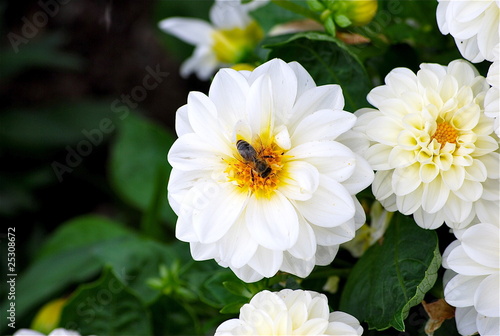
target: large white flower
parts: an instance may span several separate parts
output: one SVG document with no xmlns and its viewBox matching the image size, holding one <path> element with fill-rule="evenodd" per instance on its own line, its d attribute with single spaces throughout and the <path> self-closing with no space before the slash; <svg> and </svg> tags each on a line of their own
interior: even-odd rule
<svg viewBox="0 0 500 336">
<path fill-rule="evenodd" d="M 258 1 L 243 5 L 239 0 L 219 0 L 210 8 L 210 23 L 199 19 L 174 17 L 163 20 L 159 23 L 160 29 L 186 42 L 195 46 L 194 54 L 181 65 L 181 75 L 185 77 L 194 72 L 200 79 L 207 80 L 219 67 L 230 66 L 245 61 L 263 37 L 263 31 L 247 13 L 263 3 Z"/>
<path fill-rule="evenodd" d="M 435 64 L 422 64 L 417 74 L 405 68 L 398 68 L 391 71 L 385 79 L 385 85 L 374 88 L 368 95 L 368 101 L 378 109 L 363 109 L 355 113 L 359 116 L 356 128 L 365 133 L 372 144 L 363 154 L 377 171 L 372 187 L 375 197 L 390 211 L 398 210 L 405 215 L 412 214 L 420 227 L 432 229 L 439 227 L 444 222 L 452 228 L 459 229 L 466 227 L 477 214 L 480 221 L 491 222 L 499 207 L 499 168 L 498 139 L 493 131 L 493 119 L 485 117 L 483 103 L 485 94 L 489 87 L 485 80 L 469 62 L 458 60 L 450 63 L 448 67 Z"/>
<path fill-rule="evenodd" d="M 495 133 L 500 137 L 500 44 L 497 44 L 494 50 L 494 62 L 491 64 L 486 78 L 491 87 L 488 91 L 485 98 L 485 114 L 490 117 L 495 119 L 494 127 L 495 129 Z"/>
<path fill-rule="evenodd" d="M 179 138 L 168 153 L 168 159 L 173 168 L 168 185 L 169 202 L 178 216 L 176 235 L 180 240 L 191 243 L 191 252 L 195 260 L 214 259 L 224 267 L 229 267 L 244 281 L 250 282 L 275 275 L 279 269 L 303 277 L 309 275 L 314 265 L 327 265 L 332 261 L 340 244 L 353 238 L 357 228 L 365 222 L 364 211 L 354 195 L 371 184 L 373 173 L 367 162 L 336 138 L 354 125 L 356 118 L 353 114 L 343 111 L 344 99 L 339 85 L 316 86 L 313 79 L 301 65 L 295 62 L 289 63 L 274 59 L 256 68 L 253 72 L 222 69 L 215 76 L 208 96 L 198 92 L 190 92 L 187 103 L 177 111 L 176 128 Z"/>
<path fill-rule="evenodd" d="M 482 335 L 500 335 L 500 230 L 498 222 L 498 208 L 496 224 L 480 223 L 467 228 L 463 233 L 460 238 L 449 245 L 443 255 L 443 266 L 453 271 L 455 275 L 445 283 L 445 300 L 451 305 L 457 307 L 456 316 L 457 327 L 461 335 L 471 335 L 478 331 Z"/>
<path fill-rule="evenodd" d="M 270 292 L 266 290 L 258 293 L 251 299 L 250 303 L 246 304 L 241 308 L 239 318 L 226 321 L 219 326 L 216 331 L 215 336 L 230 335 L 315 335 L 362 336 L 363 329 L 356 318 L 346 313 L 338 311 L 330 313 L 327 299 L 325 295 L 310 291 L 285 289 L 278 292 Z"/>
<path fill-rule="evenodd" d="M 493 61 L 494 57 L 493 52 L 494 47 L 499 43 L 500 7 L 500 1 L 496 0 L 438 0 L 439 2 L 436 15 L 439 28 L 443 34 L 451 34 L 454 38 L 457 46 L 463 57 L 475 63 L 485 60 Z"/>
</svg>

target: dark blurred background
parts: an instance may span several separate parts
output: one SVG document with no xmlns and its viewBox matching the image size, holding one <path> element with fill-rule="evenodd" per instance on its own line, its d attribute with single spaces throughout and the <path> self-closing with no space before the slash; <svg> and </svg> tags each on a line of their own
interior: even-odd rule
<svg viewBox="0 0 500 336">
<path fill-rule="evenodd" d="M 199 81 L 194 77 L 184 79 L 179 76 L 179 64 L 193 51 L 191 47 L 160 31 L 157 27 L 157 21 L 169 16 L 198 16 L 205 19 L 212 1 L 53 0 L 9 1 L 1 0 L 0 5 L 0 29 L 1 33 L 0 54 L 0 219 L 4 228 L 15 226 L 18 232 L 17 266 L 22 266 L 33 256 L 43 239 L 61 223 L 78 215 L 92 213 L 126 217 L 133 224 L 140 215 L 115 195 L 108 183 L 110 147 L 122 120 L 121 113 L 138 113 L 173 134 L 175 110 L 186 102 L 187 93 L 191 90 L 207 91 L 208 83 Z M 151 90 L 140 89 L 146 75 L 160 71 L 162 80 Z M 100 132 L 102 119 L 112 119 L 111 132 Z M 84 140 L 90 140 L 92 133 L 96 142 L 90 150 L 77 144 Z M 68 155 L 73 150 L 82 154 L 80 158 L 70 157 L 76 167 L 68 165 Z M 135 101 L 131 93 L 140 98 Z M 165 147 L 164 158 L 169 150 Z"/>
</svg>

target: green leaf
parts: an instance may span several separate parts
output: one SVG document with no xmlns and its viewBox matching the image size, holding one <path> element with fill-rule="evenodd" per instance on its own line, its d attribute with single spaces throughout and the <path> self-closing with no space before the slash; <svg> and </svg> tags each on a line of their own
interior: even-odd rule
<svg viewBox="0 0 500 336">
<path fill-rule="evenodd" d="M 228 270 L 219 270 L 204 282 L 200 292 L 200 299 L 204 302 L 216 308 L 221 308 L 235 301 L 244 302 L 248 302 L 248 298 L 251 297 L 251 293 L 245 287 L 241 281 L 236 277 L 232 271 Z M 228 284 L 232 284 L 232 290 L 227 289 Z M 240 287 L 237 290 L 236 287 Z"/>
<path fill-rule="evenodd" d="M 78 329 L 82 335 L 86 335 L 90 334 L 97 335 L 151 335 L 151 319 L 150 314 L 146 307 L 139 297 L 127 287 L 110 268 L 106 268 L 103 273 L 100 279 L 93 283 L 81 285 L 69 299 L 62 312 L 60 326 L 69 329 Z"/>
<path fill-rule="evenodd" d="M 250 13 L 251 15 L 257 22 L 262 29 L 267 32 L 277 25 L 292 21 L 304 19 L 303 16 L 290 11 L 273 3 L 270 3 L 266 5 L 258 8 Z"/>
<path fill-rule="evenodd" d="M 71 146 L 82 140 L 89 142 L 91 147 L 100 145 L 114 129 L 109 102 L 84 100 L 77 102 L 64 102 L 35 109 L 10 109 L 0 115 L 0 148 L 12 148 L 40 155 L 36 152 L 42 150 L 50 150 Z M 77 146 L 72 146 L 73 151 L 79 152 Z"/>
<path fill-rule="evenodd" d="M 149 279 L 157 277 L 161 264 L 169 265 L 179 259 L 181 264 L 186 264 L 190 259 L 187 244 L 174 244 L 167 246 L 139 236 L 134 232 L 124 228 L 119 224 L 112 221 L 94 216 L 88 216 L 74 219 L 62 225 L 53 235 L 41 249 L 41 256 L 32 263 L 18 278 L 16 284 L 16 317 L 21 318 L 31 312 L 43 303 L 54 297 L 66 294 L 72 285 L 87 281 L 98 273 L 104 265 L 110 265 L 115 269 L 119 278 L 145 302 L 152 302 L 161 294 L 146 283 Z M 4 300 L 1 304 L 6 305 Z"/>
<path fill-rule="evenodd" d="M 124 236 L 129 236 L 134 233 L 119 223 L 106 218 L 93 215 L 89 215 L 75 218 L 67 222 L 56 230 L 40 250 L 37 260 L 42 259 L 49 256 L 83 247 L 106 240 Z"/>
<path fill-rule="evenodd" d="M 314 79 L 317 85 L 332 84 L 339 84 L 342 88 L 345 101 L 345 110 L 353 112 L 359 108 L 367 106 L 366 96 L 371 88 L 370 80 L 362 64 L 356 56 L 350 51 L 344 43 L 337 39 L 323 33 L 311 32 L 307 33 L 301 33 L 290 36 L 281 36 L 269 39 L 264 43 L 264 47 L 271 49 L 268 58 L 280 58 L 288 62 L 295 61 L 299 62 L 311 75 Z"/>
<path fill-rule="evenodd" d="M 366 321 L 371 329 L 383 330 L 392 327 L 404 332 L 405 327 L 403 322 L 408 315 L 409 309 L 421 302 L 426 292 L 430 290 L 437 278 L 437 272 L 441 263 L 441 257 L 439 253 L 437 234 L 433 231 L 420 228 L 409 218 L 397 212 L 393 217 L 392 221 L 381 242 L 375 244 L 367 250 L 353 268 L 343 291 L 339 309 L 355 316 L 361 321 Z"/>
<path fill-rule="evenodd" d="M 153 226 L 158 224 L 158 216 L 173 226 L 176 221 L 176 217 L 168 204 L 166 194 L 167 179 L 171 170 L 166 158 L 169 149 L 174 141 L 174 137 L 164 129 L 141 117 L 131 114 L 121 122 L 117 133 L 117 137 L 112 148 L 110 167 L 110 175 L 111 183 L 118 195 L 125 201 L 146 213 L 146 218 L 142 223 L 148 226 L 145 233 L 158 232 Z"/>
</svg>

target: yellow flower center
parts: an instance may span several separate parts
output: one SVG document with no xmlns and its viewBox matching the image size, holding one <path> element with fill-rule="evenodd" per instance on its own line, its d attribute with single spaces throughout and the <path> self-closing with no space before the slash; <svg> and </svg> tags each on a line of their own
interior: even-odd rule
<svg viewBox="0 0 500 336">
<path fill-rule="evenodd" d="M 252 147 L 255 151 L 255 155 L 245 158 L 239 152 L 235 156 L 236 158 L 230 161 L 226 160 L 228 166 L 225 172 L 229 180 L 238 186 L 245 192 L 249 190 L 258 197 L 269 197 L 279 184 L 280 171 L 282 170 L 284 163 L 283 164 L 284 152 L 280 147 L 273 143 L 268 146 L 263 145 Z"/>
<path fill-rule="evenodd" d="M 238 27 L 231 29 L 223 29 L 215 31 L 212 36 L 213 42 L 212 48 L 219 62 L 234 64 L 242 62 L 253 50 L 263 37 L 263 32 L 259 25 L 253 21 L 247 27 L 243 28 Z"/>
<path fill-rule="evenodd" d="M 434 139 L 438 142 L 443 146 L 447 143 L 455 143 L 456 145 L 456 140 L 458 136 L 458 133 L 455 128 L 448 123 L 446 122 L 442 122 L 437 125 L 437 128 L 434 134 L 431 138 L 431 140 Z"/>
</svg>

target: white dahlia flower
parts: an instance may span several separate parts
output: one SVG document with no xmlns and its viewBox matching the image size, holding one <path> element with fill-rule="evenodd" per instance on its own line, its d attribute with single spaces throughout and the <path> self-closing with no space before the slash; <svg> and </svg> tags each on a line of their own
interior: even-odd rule
<svg viewBox="0 0 500 336">
<path fill-rule="evenodd" d="M 251 282 L 275 275 L 279 269 L 302 277 L 309 275 L 315 265 L 328 265 L 333 259 L 340 244 L 354 238 L 355 230 L 365 222 L 363 209 L 354 195 L 371 184 L 374 174 L 366 161 L 336 139 L 354 125 L 356 118 L 353 114 L 343 111 L 344 101 L 341 89 L 338 85 L 316 86 L 313 79 L 301 65 L 295 62 L 289 63 L 274 59 L 256 68 L 253 72 L 222 69 L 215 76 L 208 95 L 191 91 L 186 104 L 177 111 L 176 128 L 179 137 L 173 145 L 168 155 L 168 159 L 173 168 L 168 185 L 169 202 L 178 216 L 176 238 L 190 243 L 192 256 L 197 260 L 215 259 L 222 266 L 229 267 L 244 281 Z"/>
<path fill-rule="evenodd" d="M 498 208 L 496 224 L 482 223 L 471 226 L 464 231 L 460 239 L 455 241 L 448 246 L 443 255 L 443 266 L 453 271 L 454 276 L 445 283 L 445 300 L 451 305 L 457 307 L 455 316 L 458 330 L 461 335 L 471 335 L 477 332 L 481 335 L 500 335 L 500 230 L 498 222 Z"/>
<path fill-rule="evenodd" d="M 215 336 L 230 335 L 314 335 L 361 336 L 363 329 L 356 318 L 346 313 L 338 311 L 330 313 L 326 295 L 311 291 L 285 289 L 278 292 L 270 292 L 266 290 L 258 293 L 246 304 L 241 308 L 239 318 L 223 322 L 216 330 Z"/>
<path fill-rule="evenodd" d="M 263 37 L 263 31 L 253 19 L 247 13 L 264 3 L 257 1 L 247 4 L 241 4 L 239 0 L 219 0 L 214 3 L 209 13 L 211 24 L 200 19 L 175 17 L 165 19 L 159 22 L 159 28 L 165 32 L 173 35 L 187 43 L 195 46 L 194 54 L 182 64 L 180 71 L 183 78 L 195 72 L 201 80 L 207 80 L 221 67 L 230 66 L 248 60 L 254 49 Z"/>
<path fill-rule="evenodd" d="M 368 95 L 367 100 L 378 109 L 363 109 L 356 112 L 359 117 L 356 128 L 364 132 L 372 144 L 363 154 L 377 172 L 372 187 L 375 197 L 390 211 L 399 211 L 406 215 L 413 214 L 418 226 L 433 230 L 445 223 L 456 230 L 467 226 L 477 214 L 479 221 L 491 222 L 499 207 L 499 147 L 498 138 L 493 131 L 493 120 L 484 115 L 484 98 L 489 86 L 470 63 L 462 60 L 450 62 L 448 67 L 435 64 L 422 64 L 417 74 L 405 68 L 397 68 L 391 71 L 385 79 L 385 85 L 374 88 Z"/>
<path fill-rule="evenodd" d="M 494 50 L 494 62 L 490 66 L 486 79 L 491 86 L 486 95 L 485 100 L 485 114 L 490 117 L 495 119 L 494 126 L 496 135 L 500 136 L 500 69 L 500 44 L 497 44 Z"/>
<path fill-rule="evenodd" d="M 80 336 L 80 334 L 79 333 L 75 331 L 58 328 L 49 333 L 47 336 Z M 36 331 L 29 329 L 19 329 L 12 335 L 15 336 L 45 336 L 45 335 L 37 331 Z"/>
<path fill-rule="evenodd" d="M 494 47 L 499 43 L 500 9 L 500 1 L 496 0 L 438 0 L 439 2 L 436 15 L 439 28 L 444 35 L 451 34 L 455 40 L 457 46 L 463 57 L 474 63 L 480 62 L 484 60 L 493 61 L 494 57 L 493 52 Z"/>
</svg>

